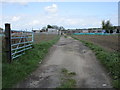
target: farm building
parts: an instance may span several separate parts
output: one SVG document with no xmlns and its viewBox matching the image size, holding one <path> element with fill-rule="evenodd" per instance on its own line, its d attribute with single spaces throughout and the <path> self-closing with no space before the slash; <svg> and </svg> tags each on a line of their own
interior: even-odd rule
<svg viewBox="0 0 120 90">
<path fill-rule="evenodd" d="M 48 32 L 57 32 L 58 30 L 57 29 L 49 28 L 48 27 Z"/>
<path fill-rule="evenodd" d="M 53 28 L 49 28 L 48 27 L 47 32 L 53 34 L 58 34 L 58 30 Z"/>
</svg>

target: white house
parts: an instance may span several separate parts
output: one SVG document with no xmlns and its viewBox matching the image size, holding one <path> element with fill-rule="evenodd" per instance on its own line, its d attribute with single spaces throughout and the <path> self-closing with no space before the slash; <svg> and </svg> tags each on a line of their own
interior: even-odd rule
<svg viewBox="0 0 120 90">
<path fill-rule="evenodd" d="M 58 34 L 58 30 L 57 29 L 49 28 L 48 29 L 48 33 L 53 34 Z"/>
</svg>

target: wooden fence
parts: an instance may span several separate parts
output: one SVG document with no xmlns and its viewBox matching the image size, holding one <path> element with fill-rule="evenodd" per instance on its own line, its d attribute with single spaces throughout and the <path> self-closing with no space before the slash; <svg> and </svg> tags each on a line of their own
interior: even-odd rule
<svg viewBox="0 0 120 90">
<path fill-rule="evenodd" d="M 11 24 L 6 23 L 5 26 L 5 43 L 6 51 L 5 49 L 6 53 L 6 54 L 8 62 L 10 62 L 14 59 L 26 53 L 25 52 L 25 51 L 32 48 L 32 43 L 34 39 L 33 40 L 34 36 L 34 33 L 29 31 L 25 31 L 11 30 L 10 25 Z"/>
</svg>

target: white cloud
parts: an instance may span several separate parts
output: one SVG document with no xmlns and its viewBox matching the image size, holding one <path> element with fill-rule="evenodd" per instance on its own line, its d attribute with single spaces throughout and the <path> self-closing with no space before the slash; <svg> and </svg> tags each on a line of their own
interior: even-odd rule
<svg viewBox="0 0 120 90">
<path fill-rule="evenodd" d="M 58 6 L 55 4 L 50 5 L 52 6 L 48 6 L 44 8 L 46 12 L 47 11 L 49 13 L 56 13 L 58 10 Z"/>
<path fill-rule="evenodd" d="M 33 21 L 28 24 L 30 25 L 34 25 L 32 26 L 37 25 L 41 23 L 37 20 L 33 20 Z"/>
<path fill-rule="evenodd" d="M 28 3 L 29 2 L 19 2 L 20 5 L 26 6 Z"/>
<path fill-rule="evenodd" d="M 12 18 L 12 22 L 13 20 L 14 22 L 20 20 L 20 16 L 13 16 Z"/>
<path fill-rule="evenodd" d="M 33 25 L 39 24 L 39 21 L 37 20 L 35 20 L 31 23 L 33 23 Z"/>
<path fill-rule="evenodd" d="M 75 19 L 77 18 L 67 18 L 69 19 L 65 19 L 65 23 L 69 25 L 77 25 L 81 22 L 79 18 Z"/>
</svg>

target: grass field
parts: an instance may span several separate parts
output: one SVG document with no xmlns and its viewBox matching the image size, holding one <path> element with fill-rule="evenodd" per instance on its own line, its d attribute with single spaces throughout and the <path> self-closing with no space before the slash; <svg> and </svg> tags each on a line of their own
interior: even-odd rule
<svg viewBox="0 0 120 90">
<path fill-rule="evenodd" d="M 26 54 L 20 57 L 15 60 L 10 64 L 8 63 L 4 60 L 3 59 L 2 68 L 2 76 L 3 74 L 2 81 L 2 87 L 5 88 L 10 88 L 14 86 L 15 84 L 24 79 L 33 71 L 38 67 L 40 63 L 46 55 L 50 47 L 58 41 L 59 37 L 60 36 L 55 35 L 57 36 L 52 36 L 48 37 L 48 40 L 46 37 L 46 40 L 42 39 L 40 41 L 39 37 L 38 39 L 36 39 L 36 44 L 33 45 L 33 49 L 26 51 Z M 36 36 L 38 37 L 40 36 Z"/>
<path fill-rule="evenodd" d="M 83 36 L 78 36 L 77 34 L 76 36 L 72 36 L 74 38 L 81 41 L 82 43 L 84 43 L 85 46 L 89 47 L 91 50 L 93 50 L 93 51 L 98 59 L 98 60 L 100 60 L 101 63 L 106 67 L 107 70 L 107 69 L 110 76 L 111 76 L 113 81 L 112 81 L 113 87 L 115 87 L 115 88 L 120 88 L 120 70 L 119 69 L 120 69 L 120 60 L 119 59 L 120 58 L 120 52 L 118 52 L 117 48 L 115 50 L 113 48 L 111 48 L 112 45 L 113 47 L 115 48 L 115 47 L 118 47 L 118 46 L 116 46 L 114 47 L 114 43 L 116 44 L 116 42 L 118 42 L 116 39 L 118 38 L 117 36 L 94 36 L 94 35 L 93 36 L 91 35 L 89 36 L 88 35 L 86 36 L 86 35 L 83 37 Z M 102 44 L 99 42 L 99 39 L 100 41 L 104 41 L 105 44 Z M 110 44 L 111 41 L 111 44 L 113 44 L 110 46 L 109 44 Z M 112 52 L 109 52 L 111 50 Z M 100 39 L 100 37 L 102 38 Z M 104 45 L 106 46 L 104 47 Z M 113 39 L 113 38 L 115 38 Z M 113 42 L 115 42 L 113 43 Z M 96 43 L 98 43 L 96 44 Z M 104 38 L 103 38 L 104 37 Z M 107 41 L 107 42 L 106 41 Z M 108 47 L 107 47 L 108 46 Z M 115 52 L 114 52 L 115 51 Z M 117 52 L 116 52 L 117 51 Z"/>
<path fill-rule="evenodd" d="M 100 46 L 108 51 L 112 51 L 110 52 L 114 51 L 118 51 L 119 47 L 118 49 L 118 40 L 119 36 L 117 35 L 75 35 L 73 36 L 81 40 L 88 41 Z"/>
<path fill-rule="evenodd" d="M 52 34 L 43 34 L 38 33 L 34 34 L 34 43 L 36 44 L 44 41 L 48 41 L 56 37 L 58 35 Z"/>
</svg>

